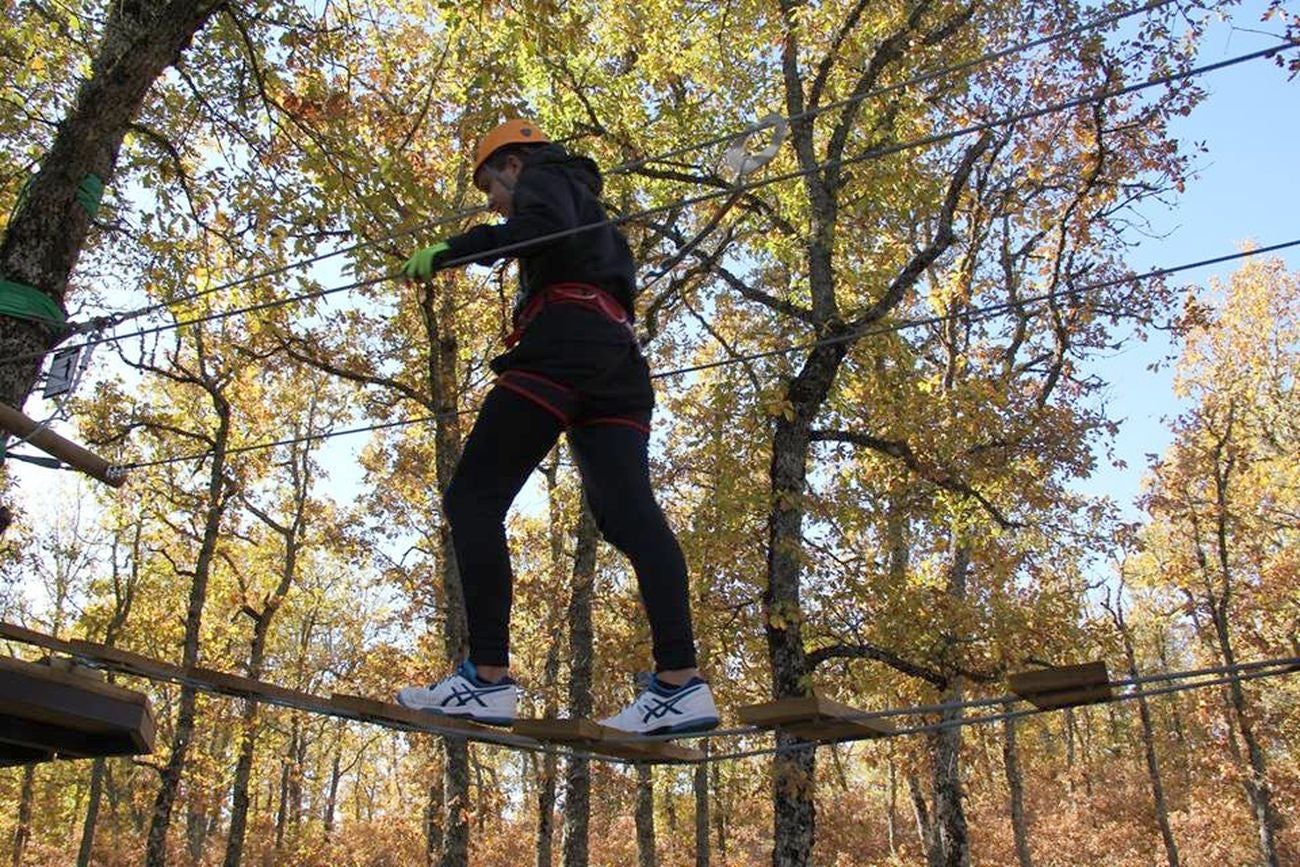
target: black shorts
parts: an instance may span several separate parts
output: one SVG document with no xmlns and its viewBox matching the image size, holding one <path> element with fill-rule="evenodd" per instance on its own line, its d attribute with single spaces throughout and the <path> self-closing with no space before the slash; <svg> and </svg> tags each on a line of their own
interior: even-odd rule
<svg viewBox="0 0 1300 867">
<path fill-rule="evenodd" d="M 498 374 L 497 386 L 516 392 L 546 409 L 565 427 L 602 423 L 625 424 L 649 433 L 654 401 L 648 366 L 630 329 L 585 306 L 567 303 L 547 304 L 531 321 L 514 348 L 492 360 L 491 369 Z"/>
</svg>

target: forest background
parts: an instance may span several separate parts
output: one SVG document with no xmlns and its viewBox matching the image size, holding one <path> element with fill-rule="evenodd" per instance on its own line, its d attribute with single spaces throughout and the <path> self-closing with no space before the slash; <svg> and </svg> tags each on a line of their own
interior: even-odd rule
<svg viewBox="0 0 1300 867">
<path fill-rule="evenodd" d="M 1215 133 L 1187 134 L 1207 89 L 1249 73 L 1278 94 L 1240 121 L 1256 142 L 1284 141 L 1296 122 L 1287 54 L 1106 99 L 1080 99 L 1278 43 L 1295 21 L 1280 9 L 1162 3 L 1116 24 L 981 63 L 980 56 L 1117 11 L 1069 4 L 710 4 L 6 4 L 2 277 L 17 280 L 39 227 L 75 239 L 61 280 L 31 278 L 82 322 L 107 310 L 153 309 L 115 330 L 165 329 L 99 346 L 91 376 L 68 406 L 79 438 L 135 470 L 122 492 L 51 486 L 49 470 L 11 474 L 15 525 L 4 535 L 4 619 L 301 688 L 382 695 L 442 672 L 464 637 L 437 501 L 505 325 L 510 271 L 471 269 L 421 289 L 385 280 L 415 244 L 459 228 L 461 221 L 397 235 L 481 204 L 466 179 L 466 147 L 496 119 L 524 113 L 611 168 L 606 197 L 645 264 L 640 328 L 656 371 L 719 365 L 659 381 L 656 477 L 690 562 L 701 645 L 725 707 L 816 689 L 861 708 L 996 696 L 1008 671 L 1103 657 L 1117 676 L 1300 654 L 1294 557 L 1296 274 L 1277 256 L 1224 266 L 1200 286 L 1131 275 L 1229 253 L 1228 241 L 1290 242 L 1284 216 L 1253 230 L 1216 195 L 1209 215 L 1192 205 L 1219 163 Z M 1275 679 L 1018 721 L 654 772 L 459 746 L 144 683 L 159 713 L 156 756 L 9 770 L 0 775 L 0 824 L 15 863 L 873 864 L 1294 863 L 1296 687 Z M 510 523 L 517 554 L 516 659 L 537 711 L 602 711 L 621 702 L 649 647 L 624 565 L 597 537 L 561 448 Z M 193 17 L 135 112 L 118 123 L 103 205 L 73 232 L 78 182 L 56 145 L 96 78 L 183 8 Z M 802 116 L 777 158 L 741 184 L 719 164 L 727 136 L 767 113 Z M 1131 503 L 1112 472 L 1123 416 L 1167 415 L 1146 489 Z M 1236 184 L 1254 216 L 1286 201 L 1297 174 L 1283 153 L 1262 181 Z M 1181 355 L 1175 404 L 1155 399 L 1171 372 L 1106 366 L 1120 345 L 1120 359 Z M 1276 37 L 1203 43 L 1191 38 L 1218 15 Z M 1190 230 L 1216 223 L 1189 254 L 1154 243 L 1173 215 Z M 266 442 L 406 419 L 425 419 L 350 437 L 261 448 Z M 1146 381 L 1142 410 L 1125 412 L 1113 396 Z M 304 270 L 290 264 L 360 242 L 366 245 Z M 754 737 L 712 746 L 715 752 L 771 746 Z M 356 281 L 350 291 L 266 306 Z M 14 403 L 32 386 L 5 380 Z"/>
</svg>

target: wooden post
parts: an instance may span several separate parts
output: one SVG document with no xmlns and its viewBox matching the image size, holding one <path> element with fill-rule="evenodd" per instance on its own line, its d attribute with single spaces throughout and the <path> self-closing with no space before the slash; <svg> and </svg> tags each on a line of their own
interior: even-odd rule
<svg viewBox="0 0 1300 867">
<path fill-rule="evenodd" d="M 0 428 L 28 442 L 73 467 L 113 487 L 120 487 L 126 481 L 126 474 L 123 470 L 113 467 L 104 459 L 47 429 L 41 429 L 39 424 L 18 410 L 0 402 Z"/>
</svg>

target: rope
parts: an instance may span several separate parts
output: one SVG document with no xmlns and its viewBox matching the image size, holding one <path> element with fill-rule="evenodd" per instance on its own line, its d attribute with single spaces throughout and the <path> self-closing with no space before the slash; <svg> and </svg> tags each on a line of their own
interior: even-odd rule
<svg viewBox="0 0 1300 867">
<path fill-rule="evenodd" d="M 1093 103 L 1196 77 L 1252 60 L 1271 58 L 1283 51 L 1300 46 L 1300 41 L 1289 41 L 1284 44 L 1252 52 L 1190 70 L 1169 74 L 1116 89 L 1080 96 L 1036 109 L 1013 113 L 995 119 L 901 143 L 874 147 L 855 155 L 823 161 L 813 166 L 681 199 L 671 203 L 561 230 L 528 240 L 507 244 L 475 254 L 448 259 L 441 267 L 450 268 L 470 264 L 491 256 L 500 257 L 534 245 L 546 243 L 608 226 L 614 226 L 782 182 L 807 176 L 829 168 L 837 168 L 881 158 L 919 147 L 936 144 Z M 94 342 L 114 342 L 163 332 L 323 297 L 406 277 L 399 271 L 330 288 L 303 293 L 230 310 L 104 338 Z M 0 364 L 40 357 L 36 353 L 14 357 Z"/>
<path fill-rule="evenodd" d="M 701 371 L 834 344 L 962 319 L 988 318 L 1058 297 L 1080 294 L 1131 281 L 1137 281 L 1175 274 L 1184 271 L 1265 254 L 1300 245 L 1300 238 L 1291 241 L 1172 267 L 1153 269 L 1142 274 L 1108 280 L 1073 288 L 1052 295 L 1048 294 L 961 312 L 900 321 L 886 325 L 872 326 L 846 334 L 788 346 L 784 348 L 740 355 L 717 361 L 653 373 L 651 379 L 670 378 Z M 227 454 L 249 452 L 349 435 L 437 421 L 476 413 L 477 409 L 467 409 L 448 414 L 434 414 L 286 439 L 249 445 L 227 450 Z M 121 468 L 128 470 L 203 459 L 213 454 L 208 451 L 125 464 Z"/>
<path fill-rule="evenodd" d="M 1154 0 L 1143 5 L 1101 16 L 1075 26 L 987 53 L 971 59 L 914 76 L 903 81 L 859 94 L 783 118 L 789 124 L 817 117 L 824 113 L 971 69 L 984 64 L 1114 24 L 1126 19 L 1170 4 L 1174 0 Z M 486 205 L 462 209 L 412 228 L 263 271 L 181 296 L 169 302 L 150 305 L 128 312 L 108 315 L 115 324 L 167 309 L 169 305 L 184 303 L 251 282 L 276 276 L 335 257 L 403 238 L 419 232 L 459 222 L 487 210 Z M 771 122 L 770 116 L 736 131 L 719 135 L 657 154 L 624 162 L 605 171 L 606 176 L 631 173 L 651 163 L 659 162 L 752 135 L 766 128 Z"/>
</svg>

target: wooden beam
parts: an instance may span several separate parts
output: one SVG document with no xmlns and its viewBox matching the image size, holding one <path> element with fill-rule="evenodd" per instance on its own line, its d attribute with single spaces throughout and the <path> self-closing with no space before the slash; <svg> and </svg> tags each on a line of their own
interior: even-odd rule
<svg viewBox="0 0 1300 867">
<path fill-rule="evenodd" d="M 761 728 L 773 728 L 802 739 L 815 742 L 835 742 L 884 737 L 894 734 L 894 729 L 886 720 L 879 718 L 862 718 L 864 711 L 813 694 L 805 697 L 782 699 L 766 703 L 742 707 L 739 712 L 742 722 Z"/>
<path fill-rule="evenodd" d="M 152 752 L 155 736 L 155 721 L 147 699 L 144 695 L 101 681 L 97 678 L 47 665 L 0 657 L 0 741 L 8 747 L 0 752 L 0 760 L 36 761 L 55 756 L 66 758 L 138 754 Z"/>
<path fill-rule="evenodd" d="M 695 762 L 704 759 L 704 754 L 700 751 L 661 740 L 651 740 L 601 725 L 584 718 L 564 719 L 556 718 L 516 719 L 513 729 L 518 734 L 544 742 L 558 744 L 601 755 L 650 762 Z"/>
<path fill-rule="evenodd" d="M 0 428 L 57 458 L 67 464 L 113 487 L 121 487 L 127 479 L 125 471 L 114 467 L 101 457 L 45 428 L 12 406 L 0 402 Z"/>
<path fill-rule="evenodd" d="M 1106 702 L 1112 700 L 1113 694 L 1104 660 L 1082 664 L 1047 668 L 1010 675 L 1008 681 L 1012 692 L 1043 710 L 1048 710 Z"/>
</svg>

